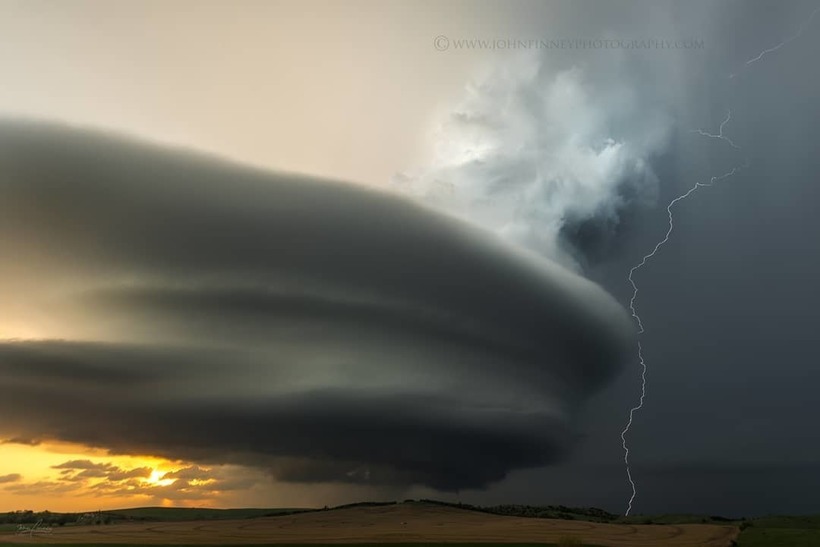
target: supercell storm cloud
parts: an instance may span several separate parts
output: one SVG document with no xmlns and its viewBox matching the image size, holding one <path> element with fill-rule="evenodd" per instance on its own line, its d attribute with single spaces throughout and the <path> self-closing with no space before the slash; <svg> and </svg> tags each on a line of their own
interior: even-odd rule
<svg viewBox="0 0 820 547">
<path fill-rule="evenodd" d="M 466 87 L 466 97 L 440 121 L 435 135 L 434 158 L 429 166 L 400 173 L 392 179 L 396 187 L 435 206 L 491 230 L 507 240 L 530 249 L 577 271 L 590 262 L 590 253 L 580 234 L 588 233 L 610 244 L 621 220 L 639 206 L 652 204 L 657 197 L 659 180 L 651 165 L 667 148 L 672 123 L 663 86 L 654 86 L 650 89 L 634 86 L 643 71 L 658 68 L 613 54 L 608 59 L 566 67 L 545 55 L 519 54 L 504 59 L 483 78 Z"/>
<path fill-rule="evenodd" d="M 1 327 L 10 336 L 0 343 L 0 437 L 63 440 L 106 448 L 118 453 L 149 454 L 210 464 L 230 463 L 268 469 L 283 481 L 426 485 L 443 491 L 486 486 L 513 470 L 556 462 L 573 446 L 575 411 L 587 396 L 614 376 L 631 346 L 633 330 L 622 308 L 598 286 L 539 256 L 507 245 L 495 236 L 395 196 L 337 182 L 251 169 L 182 150 L 169 150 L 114 136 L 34 123 L 4 122 L 0 127 L 0 296 L 6 310 Z"/>
</svg>

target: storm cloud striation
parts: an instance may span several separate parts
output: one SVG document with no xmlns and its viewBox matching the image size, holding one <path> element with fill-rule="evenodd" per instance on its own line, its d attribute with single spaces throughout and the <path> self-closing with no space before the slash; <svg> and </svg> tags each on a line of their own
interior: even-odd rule
<svg viewBox="0 0 820 547">
<path fill-rule="evenodd" d="M 612 378 L 632 344 L 632 328 L 620 306 L 596 285 L 532 253 L 508 246 L 495 236 L 392 195 L 332 181 L 252 169 L 183 150 L 167 150 L 115 136 L 43 124 L 6 121 L 0 124 L 0 327 L 0 437 L 67 440 L 105 448 L 117 453 L 150 454 L 208 464 L 229 463 L 268 469 L 283 481 L 423 485 L 446 491 L 488 485 L 515 469 L 541 466 L 560 459 L 573 444 L 575 411 L 586 396 Z"/>
</svg>

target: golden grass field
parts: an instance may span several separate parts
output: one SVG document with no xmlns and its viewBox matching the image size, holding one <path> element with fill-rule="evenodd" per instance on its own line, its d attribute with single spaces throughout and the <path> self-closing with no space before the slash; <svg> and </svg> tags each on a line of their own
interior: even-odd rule
<svg viewBox="0 0 820 547">
<path fill-rule="evenodd" d="M 616 547 L 728 547 L 738 534 L 737 527 L 705 524 L 669 525 L 642 525 L 602 524 L 579 521 L 526 518 L 493 515 L 449 507 L 420 504 L 400 504 L 380 507 L 356 507 L 291 515 L 237 520 L 133 523 L 90 526 L 71 526 L 54 528 L 52 533 L 30 537 L 8 532 L 0 535 L 0 543 L 56 543 L 205 544 L 304 543 L 407 543 L 430 542 L 543 543 L 550 543 L 572 536 L 588 544 Z"/>
</svg>

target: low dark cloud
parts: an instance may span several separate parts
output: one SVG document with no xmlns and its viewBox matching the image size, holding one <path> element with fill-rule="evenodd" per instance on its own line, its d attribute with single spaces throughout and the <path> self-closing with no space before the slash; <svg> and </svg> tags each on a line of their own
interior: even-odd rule
<svg viewBox="0 0 820 547">
<path fill-rule="evenodd" d="M 84 485 L 79 482 L 57 481 L 42 480 L 31 483 L 27 483 L 20 481 L 15 482 L 3 488 L 8 492 L 27 495 L 37 495 L 50 496 L 68 494 L 80 490 Z"/>
<path fill-rule="evenodd" d="M 12 311 L 1 323 L 10 333 L 36 331 L 39 336 L 0 341 L 0 435 L 12 439 L 58 439 L 107 448 L 116 453 L 153 454 L 203 464 L 236 464 L 266 469 L 283 481 L 429 485 L 442 491 L 485 486 L 515 469 L 545 465 L 564 457 L 576 436 L 573 416 L 580 402 L 614 376 L 631 341 L 631 328 L 621 308 L 597 286 L 539 257 L 507 246 L 493 236 L 394 196 L 340 183 L 250 169 L 183 151 L 168 151 L 114 137 L 44 125 L 6 122 L 0 126 L 0 292 Z M 74 474 L 127 472 L 74 461 L 62 464 Z M 178 490 L 198 472 L 191 468 L 174 483 Z"/>
<path fill-rule="evenodd" d="M 29 438 L 21 437 L 16 437 L 8 439 L 3 439 L 0 444 L 18 444 L 28 446 L 39 446 L 42 442 L 38 439 Z"/>
<path fill-rule="evenodd" d="M 138 478 L 147 478 L 151 475 L 152 469 L 148 467 L 141 467 L 130 469 L 124 469 L 110 463 L 97 462 L 93 462 L 89 460 L 71 460 L 52 467 L 54 469 L 62 470 L 60 480 L 77 481 L 82 481 L 88 479 L 104 479 L 110 481 L 119 481 Z"/>
<path fill-rule="evenodd" d="M 113 467 L 113 464 L 96 462 L 93 462 L 89 460 L 71 460 L 51 467 L 55 469 L 70 470 L 101 470 Z"/>
<path fill-rule="evenodd" d="M 10 474 L 0 475 L 0 484 L 12 483 L 20 481 L 23 477 L 17 473 Z"/>
</svg>

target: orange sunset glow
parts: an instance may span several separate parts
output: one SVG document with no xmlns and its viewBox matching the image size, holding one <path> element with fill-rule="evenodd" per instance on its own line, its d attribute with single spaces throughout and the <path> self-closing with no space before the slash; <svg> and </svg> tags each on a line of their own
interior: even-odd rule
<svg viewBox="0 0 820 547">
<path fill-rule="evenodd" d="M 141 505 L 214 506 L 219 504 L 222 493 L 218 488 L 218 479 L 210 475 L 211 469 L 149 456 L 110 455 L 106 451 L 63 442 L 46 442 L 38 444 L 25 444 L 6 441 L 0 447 L 0 459 L 3 463 L 3 471 L 0 475 L 0 512 L 22 509 L 61 511 L 88 511 L 106 507 L 125 507 Z"/>
</svg>

